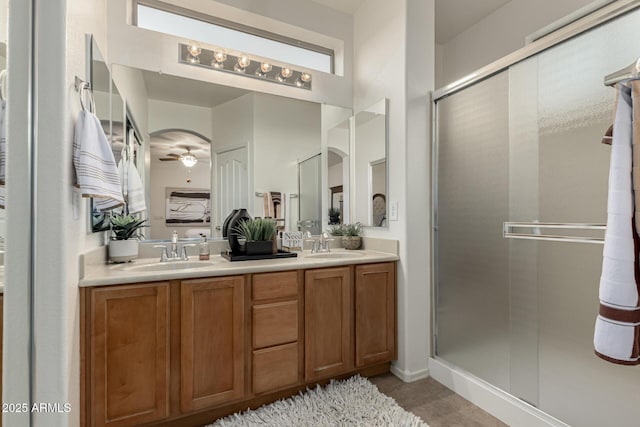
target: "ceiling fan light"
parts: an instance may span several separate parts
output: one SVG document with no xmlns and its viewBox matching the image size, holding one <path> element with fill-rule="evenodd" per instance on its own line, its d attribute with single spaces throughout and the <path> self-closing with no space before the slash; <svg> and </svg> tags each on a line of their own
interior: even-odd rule
<svg viewBox="0 0 640 427">
<path fill-rule="evenodd" d="M 197 158 L 192 154 L 188 153 L 180 156 L 180 160 L 183 164 L 184 166 L 189 168 L 194 166 L 197 162 Z"/>
</svg>

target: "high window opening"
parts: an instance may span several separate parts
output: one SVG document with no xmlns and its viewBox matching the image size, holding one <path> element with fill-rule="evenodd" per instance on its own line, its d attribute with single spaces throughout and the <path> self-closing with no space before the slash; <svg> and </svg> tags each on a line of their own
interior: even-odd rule
<svg viewBox="0 0 640 427">
<path fill-rule="evenodd" d="M 134 24 L 140 28 L 156 31 L 228 49 L 272 59 L 277 61 L 327 73 L 333 73 L 334 53 L 332 49 L 304 42 L 252 27 L 185 9 L 155 0 L 137 0 L 134 5 Z"/>
</svg>

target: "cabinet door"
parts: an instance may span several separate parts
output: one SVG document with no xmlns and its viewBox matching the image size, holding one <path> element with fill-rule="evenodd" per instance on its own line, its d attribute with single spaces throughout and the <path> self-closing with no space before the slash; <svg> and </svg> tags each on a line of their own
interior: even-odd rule
<svg viewBox="0 0 640 427">
<path fill-rule="evenodd" d="M 339 374 L 352 368 L 353 364 L 352 335 L 351 328 L 352 298 L 351 271 L 350 267 L 313 270 L 305 271 L 305 379 L 309 380 Z"/>
<path fill-rule="evenodd" d="M 131 426 L 162 419 L 168 416 L 169 331 L 168 324 L 169 303 L 168 298 L 168 283 L 142 285 L 119 286 L 91 289 L 90 329 L 90 392 L 92 419 L 91 426 Z"/>
<path fill-rule="evenodd" d="M 244 395 L 245 371 L 244 278 L 240 276 L 189 280 L 181 282 L 181 410 L 187 412 L 210 407 L 240 398 Z"/>
<path fill-rule="evenodd" d="M 395 274 L 395 263 L 382 263 L 356 266 L 355 283 L 355 320 L 356 366 L 360 367 L 395 359 L 396 321 Z"/>
</svg>

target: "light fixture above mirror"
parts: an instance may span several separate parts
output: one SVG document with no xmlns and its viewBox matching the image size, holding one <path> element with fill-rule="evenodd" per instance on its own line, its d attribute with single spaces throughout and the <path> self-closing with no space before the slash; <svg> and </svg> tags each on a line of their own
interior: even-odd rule
<svg viewBox="0 0 640 427">
<path fill-rule="evenodd" d="M 240 54 L 236 56 L 228 53 L 223 48 L 216 48 L 212 50 L 203 48 L 197 42 L 192 42 L 188 44 L 179 43 L 179 62 L 185 64 L 208 68 L 208 69 L 241 75 L 271 82 L 304 89 L 311 90 L 312 76 L 310 73 L 296 70 L 286 66 L 278 66 L 265 61 L 252 58 L 245 54 Z"/>
</svg>

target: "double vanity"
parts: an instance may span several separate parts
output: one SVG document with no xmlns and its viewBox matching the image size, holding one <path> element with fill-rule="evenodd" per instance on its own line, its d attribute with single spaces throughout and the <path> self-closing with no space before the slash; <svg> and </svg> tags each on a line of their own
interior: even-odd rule
<svg viewBox="0 0 640 427">
<path fill-rule="evenodd" d="M 175 426 L 201 426 L 230 413 L 259 406 L 293 394 L 319 383 L 353 374 L 372 375 L 388 371 L 396 353 L 396 254 L 368 250 L 350 251 L 337 249 L 330 252 L 313 254 L 305 252 L 296 258 L 234 262 L 215 255 L 208 261 L 196 260 L 167 263 L 152 259 L 117 265 L 95 264 L 86 266 L 81 285 L 81 354 L 82 426 L 168 425 Z"/>
</svg>

